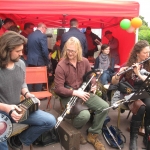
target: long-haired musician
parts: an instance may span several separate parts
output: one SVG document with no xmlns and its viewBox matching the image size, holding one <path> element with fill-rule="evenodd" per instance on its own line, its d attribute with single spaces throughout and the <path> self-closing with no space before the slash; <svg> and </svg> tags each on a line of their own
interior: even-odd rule
<svg viewBox="0 0 150 150">
<path fill-rule="evenodd" d="M 25 65 L 23 61 L 19 58 L 22 56 L 23 45 L 26 43 L 26 38 L 25 38 L 21 35 L 12 31 L 8 31 L 7 33 L 3 34 L 0 38 L 0 113 L 4 114 L 10 118 L 12 122 L 18 122 L 22 116 L 22 115 L 17 112 L 22 110 L 16 105 L 20 102 L 20 94 L 24 95 L 27 99 L 28 98 L 35 96 L 31 94 L 30 93 L 25 82 Z M 55 117 L 52 115 L 43 111 L 39 110 L 38 110 L 34 112 L 24 121 L 20 123 L 22 123 L 30 125 L 29 128 L 20 134 L 16 136 L 11 137 L 8 141 L 9 145 L 12 149 L 22 149 L 22 143 L 27 146 L 31 145 L 42 133 L 49 130 L 55 126 L 56 122 Z M 3 141 L 5 142 L 0 142 L 0 150 L 8 150 L 7 141 Z"/>
<path fill-rule="evenodd" d="M 107 115 L 107 111 L 102 113 L 101 114 L 101 110 L 108 107 L 108 105 L 106 102 L 96 95 L 88 92 L 78 90 L 83 82 L 83 77 L 86 73 L 90 71 L 91 69 L 89 62 L 86 58 L 82 57 L 82 48 L 80 42 L 77 38 L 73 37 L 72 37 L 67 40 L 67 41 L 64 46 L 63 51 L 63 58 L 58 64 L 55 73 L 55 93 L 61 97 L 62 104 L 65 106 L 73 96 L 76 96 L 80 98 L 82 102 L 81 106 L 83 104 L 89 107 L 87 108 L 95 112 L 94 118 L 92 126 L 88 129 L 88 132 L 87 141 L 81 134 L 80 139 L 80 144 L 85 144 L 88 140 L 89 144 L 90 143 L 94 146 L 96 150 L 105 150 L 104 145 L 98 140 L 98 136 L 102 131 L 102 127 L 105 119 Z M 90 113 L 87 109 L 83 109 L 85 110 L 81 110 L 78 114 L 77 113 L 73 119 L 73 126 L 78 129 L 80 129 L 87 123 L 90 118 Z M 95 91 L 96 89 L 96 85 L 95 87 L 94 82 L 93 80 L 93 84 L 91 87 L 91 91 Z M 72 90 L 69 89 L 72 88 Z"/>
<path fill-rule="evenodd" d="M 141 69 L 144 69 L 148 71 L 149 73 L 150 69 L 150 60 L 146 61 L 143 64 L 139 63 L 149 58 L 150 56 L 150 47 L 148 42 L 144 40 L 140 40 L 142 41 L 139 41 L 135 44 L 133 49 L 130 54 L 129 58 L 127 62 L 126 67 L 122 67 L 119 71 L 112 79 L 112 84 L 118 84 L 121 79 L 124 78 L 126 82 L 127 81 L 136 89 L 140 88 L 143 82 L 143 81 L 148 77 L 141 73 Z M 144 113 L 145 115 L 144 119 L 145 129 L 145 135 L 143 139 L 144 144 L 146 145 L 146 141 L 148 133 L 147 129 L 146 128 L 149 124 L 150 126 L 150 97 L 144 99 L 142 99 L 129 104 L 128 103 L 129 108 L 133 113 L 133 114 L 130 125 L 130 142 L 129 149 L 132 150 L 136 150 L 138 149 L 137 144 L 137 140 L 139 128 L 143 119 Z M 125 71 L 129 66 L 133 66 L 133 69 L 130 70 L 126 72 L 127 71 Z M 125 72 L 125 73 L 120 76 L 117 75 L 122 72 Z M 134 108 L 134 110 L 132 109 L 130 108 Z M 137 112 L 134 111 L 137 110 Z"/>
</svg>

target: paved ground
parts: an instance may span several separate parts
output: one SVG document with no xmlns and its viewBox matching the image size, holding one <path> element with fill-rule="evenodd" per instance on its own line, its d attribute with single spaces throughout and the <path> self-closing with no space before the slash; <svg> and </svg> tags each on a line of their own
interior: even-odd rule
<svg viewBox="0 0 150 150">
<path fill-rule="evenodd" d="M 131 114 L 129 118 L 130 119 L 126 119 L 128 112 L 127 110 L 125 113 L 121 114 L 120 124 L 120 128 L 124 135 L 125 135 L 126 139 L 126 144 L 125 142 L 123 150 L 128 150 L 129 140 L 129 132 L 127 131 L 127 127 L 129 127 L 130 120 Z M 33 150 L 64 150 L 63 147 L 61 147 L 60 143 L 58 143 L 44 147 L 33 147 Z M 109 116 L 111 117 L 111 121 L 108 124 L 108 126 L 111 125 L 117 126 L 117 119 L 118 111 L 116 110 L 112 110 L 112 108 L 109 112 Z M 60 112 L 60 107 L 59 100 L 57 99 L 52 98 L 51 103 L 53 107 L 56 111 Z M 87 143 L 86 145 L 80 145 L 80 150 L 94 150 L 93 146 L 91 144 Z M 114 148 L 111 148 L 105 141 L 102 135 L 100 135 L 100 139 L 105 146 L 106 150 L 114 150 Z M 139 135 L 138 140 L 138 150 L 143 150 L 141 149 L 145 146 L 143 146 L 142 139 L 143 137 Z M 41 105 L 40 107 L 43 111 L 46 108 L 47 100 L 43 100 L 42 102 L 41 100 Z M 89 123 L 83 128 L 82 128 L 81 132 L 82 132 L 85 137 L 86 135 L 86 130 L 90 125 L 90 123 Z M 29 150 L 29 147 L 24 147 L 24 150 Z"/>
</svg>

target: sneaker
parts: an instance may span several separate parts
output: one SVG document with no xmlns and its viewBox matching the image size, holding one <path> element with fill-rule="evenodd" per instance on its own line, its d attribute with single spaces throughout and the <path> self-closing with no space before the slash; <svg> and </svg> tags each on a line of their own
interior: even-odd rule
<svg viewBox="0 0 150 150">
<path fill-rule="evenodd" d="M 9 146 L 12 150 L 23 150 L 23 146 L 20 140 L 19 139 L 18 135 L 10 137 L 7 141 Z"/>
<path fill-rule="evenodd" d="M 93 145 L 95 149 L 96 150 L 106 150 L 104 146 L 100 141 L 98 138 L 98 134 L 96 134 L 88 133 L 87 140 L 87 141 Z"/>
</svg>

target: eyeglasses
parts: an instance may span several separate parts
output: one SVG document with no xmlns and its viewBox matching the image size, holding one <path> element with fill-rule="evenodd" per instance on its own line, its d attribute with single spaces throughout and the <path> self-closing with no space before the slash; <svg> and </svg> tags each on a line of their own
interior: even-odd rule
<svg viewBox="0 0 150 150">
<path fill-rule="evenodd" d="M 106 51 L 111 50 L 109 48 L 105 48 L 107 49 L 103 49 Z"/>
<path fill-rule="evenodd" d="M 77 51 L 68 49 L 66 50 L 68 54 L 69 53 L 75 54 Z"/>
<path fill-rule="evenodd" d="M 46 29 L 48 28 L 46 27 L 42 27 Z"/>
<path fill-rule="evenodd" d="M 33 30 L 35 28 L 28 28 Z"/>
</svg>

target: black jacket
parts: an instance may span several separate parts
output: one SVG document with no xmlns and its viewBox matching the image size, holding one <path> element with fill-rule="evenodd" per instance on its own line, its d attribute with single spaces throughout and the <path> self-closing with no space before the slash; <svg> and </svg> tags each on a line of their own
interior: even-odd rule
<svg viewBox="0 0 150 150">
<path fill-rule="evenodd" d="M 95 41 L 96 39 L 100 41 L 101 43 L 101 40 L 97 35 L 92 32 L 91 31 L 90 35 L 92 39 L 93 43 L 96 47 L 95 51 L 98 51 L 97 45 L 98 45 Z M 83 33 L 86 34 L 86 32 Z"/>
<path fill-rule="evenodd" d="M 85 35 L 81 32 L 80 31 L 80 30 L 75 27 L 71 27 L 68 32 L 67 32 L 62 35 L 60 49 L 61 49 L 61 53 L 66 42 L 70 37 L 74 37 L 78 38 L 81 44 L 83 52 L 83 56 L 86 56 L 88 50 L 87 47 L 87 41 Z"/>
</svg>

